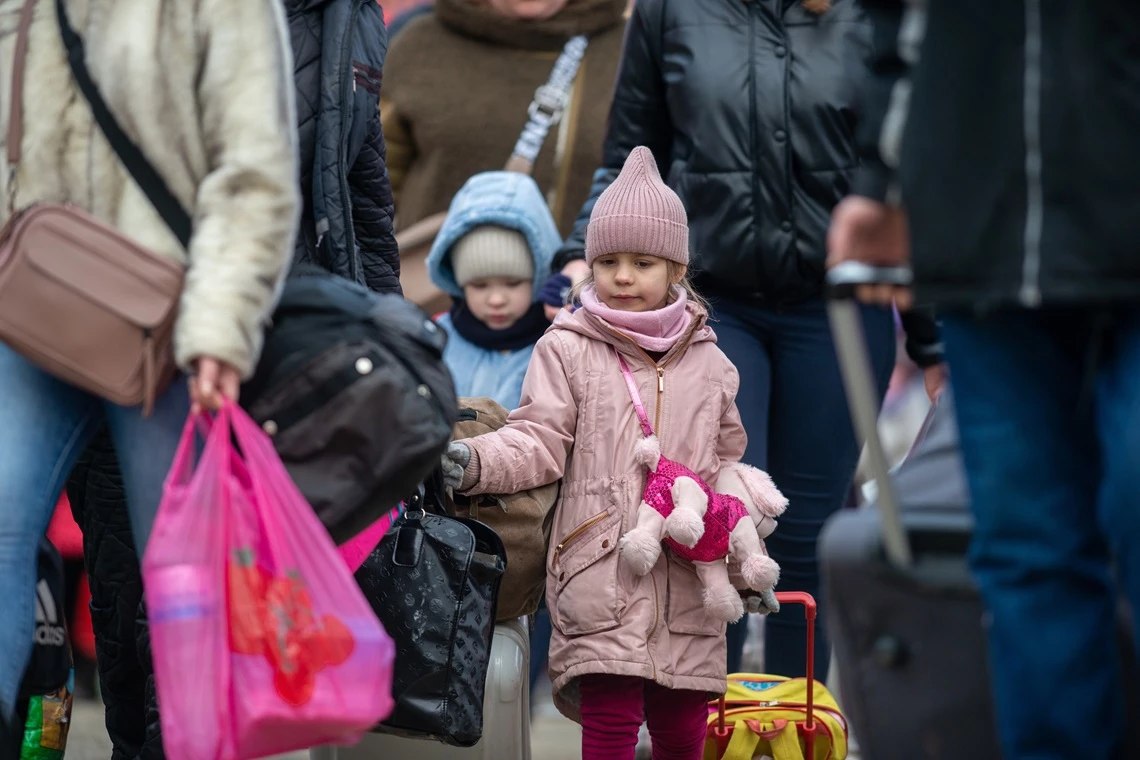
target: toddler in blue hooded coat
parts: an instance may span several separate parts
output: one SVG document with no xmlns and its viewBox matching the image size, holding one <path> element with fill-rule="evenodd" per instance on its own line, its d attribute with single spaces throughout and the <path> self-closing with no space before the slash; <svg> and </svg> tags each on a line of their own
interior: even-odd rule
<svg viewBox="0 0 1140 760">
<path fill-rule="evenodd" d="M 462 397 L 490 397 L 510 411 L 519 404 L 522 384 L 534 345 L 550 324 L 537 295 L 549 272 L 551 260 L 562 240 L 541 191 L 529 175 L 495 170 L 472 176 L 454 197 L 445 222 L 426 260 L 433 282 L 455 300 L 451 311 L 437 320 L 450 337 L 443 357 L 455 380 L 457 393 Z"/>
</svg>

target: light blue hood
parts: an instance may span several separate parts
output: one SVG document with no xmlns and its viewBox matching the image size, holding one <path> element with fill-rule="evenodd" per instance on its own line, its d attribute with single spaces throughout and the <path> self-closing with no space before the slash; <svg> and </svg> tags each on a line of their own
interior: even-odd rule
<svg viewBox="0 0 1140 760">
<path fill-rule="evenodd" d="M 458 240 L 479 225 L 495 225 L 519 231 L 526 237 L 535 262 L 534 295 L 536 299 L 544 281 L 548 278 L 552 259 L 562 241 L 553 218 L 540 189 L 531 177 L 516 172 L 492 171 L 474 175 L 466 182 L 452 200 L 445 223 L 435 239 L 427 260 L 428 271 L 436 286 L 456 298 L 462 298 L 463 294 L 455 279 L 450 258 L 451 250 Z"/>
</svg>

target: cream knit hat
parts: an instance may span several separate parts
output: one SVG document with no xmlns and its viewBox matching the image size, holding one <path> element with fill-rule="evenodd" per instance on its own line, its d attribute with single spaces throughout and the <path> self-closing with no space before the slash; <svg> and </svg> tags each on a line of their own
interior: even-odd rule
<svg viewBox="0 0 1140 760">
<path fill-rule="evenodd" d="M 475 280 L 486 277 L 508 277 L 531 282 L 535 273 L 534 257 L 523 234 L 516 230 L 493 225 L 482 225 L 473 228 L 456 242 L 451 251 L 451 265 L 457 283 L 461 288 Z"/>
<path fill-rule="evenodd" d="M 641 146 L 633 148 L 616 180 L 599 196 L 592 211 L 587 229 L 585 251 L 587 264 L 591 264 L 598 256 L 623 252 L 649 254 L 687 265 L 689 261 L 687 215 L 680 198 L 662 180 L 652 153 L 648 148 Z"/>
</svg>

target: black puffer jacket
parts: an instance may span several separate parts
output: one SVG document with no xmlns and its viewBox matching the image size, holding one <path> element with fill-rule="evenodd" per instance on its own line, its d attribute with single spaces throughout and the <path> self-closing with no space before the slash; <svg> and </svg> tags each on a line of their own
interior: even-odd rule
<svg viewBox="0 0 1140 760">
<path fill-rule="evenodd" d="M 693 264 L 701 289 L 763 299 L 772 303 L 793 302 L 817 295 L 822 281 L 826 234 L 832 207 L 847 193 L 858 159 L 855 146 L 856 112 L 871 55 L 871 27 L 855 0 L 834 0 L 832 9 L 819 16 L 807 10 L 799 0 L 638 0 L 634 6 L 613 101 L 603 158 L 592 195 L 555 266 L 582 254 L 586 221 L 594 199 L 613 181 L 630 151 L 637 145 L 648 145 L 688 210 Z"/>
<path fill-rule="evenodd" d="M 85 567 L 91 590 L 91 615 L 95 638 L 101 694 L 106 708 L 106 725 L 113 747 L 112 760 L 160 760 L 163 756 L 153 670 L 146 627 L 141 573 L 125 502 L 121 477 L 109 435 L 105 428 L 81 456 L 68 481 L 67 492 L 75 520 L 83 531 Z"/>
<path fill-rule="evenodd" d="M 399 292 L 399 257 L 393 229 L 394 202 L 387 172 L 378 104 L 387 39 L 380 7 L 372 0 L 285 0 L 295 65 L 302 193 L 305 203 L 295 257 L 296 263 L 311 263 L 382 292 Z"/>
</svg>

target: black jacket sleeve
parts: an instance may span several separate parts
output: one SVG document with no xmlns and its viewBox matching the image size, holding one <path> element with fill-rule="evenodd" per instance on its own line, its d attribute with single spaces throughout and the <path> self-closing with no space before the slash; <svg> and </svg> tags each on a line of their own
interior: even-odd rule
<svg viewBox="0 0 1140 760">
<path fill-rule="evenodd" d="M 667 175 L 671 159 L 672 145 L 672 127 L 666 103 L 660 48 L 664 2 L 660 0 L 637 0 L 628 24 L 603 147 L 602 166 L 595 172 L 590 193 L 567 239 L 554 258 L 552 270 L 558 272 L 572 259 L 584 258 L 586 229 L 590 214 L 598 197 L 616 178 L 629 154 L 636 146 L 646 146 L 651 150 L 663 176 Z"/>
<path fill-rule="evenodd" d="M 908 356 L 922 369 L 944 362 L 944 350 L 939 328 L 933 308 L 920 306 L 906 312 L 901 312 L 900 316 L 906 336 L 905 348 Z"/>
<path fill-rule="evenodd" d="M 861 116 L 856 136 L 861 163 L 853 181 L 852 193 L 882 201 L 886 199 L 894 179 L 894 170 L 882 152 L 884 130 L 890 120 L 901 119 L 906 115 L 891 110 L 907 107 L 899 86 L 905 90 L 910 66 L 900 47 L 900 33 L 903 29 L 906 0 L 862 0 L 872 26 L 872 43 L 871 74 L 866 84 Z M 917 307 L 900 315 L 906 338 L 906 350 L 909 357 L 922 369 L 943 362 L 943 346 L 934 310 L 929 307 Z M 896 143 L 902 135 L 894 134 L 888 137 Z M 901 130 L 901 120 L 891 126 Z M 920 40 L 914 39 L 910 43 L 917 45 Z"/>
<path fill-rule="evenodd" d="M 886 199 L 893 180 L 893 170 L 885 161 L 880 149 L 884 126 L 892 107 L 892 99 L 898 82 L 907 76 L 908 65 L 900 53 L 899 38 L 905 7 L 905 0 L 864 0 L 863 5 L 872 24 L 872 42 L 871 73 L 866 83 L 861 116 L 855 136 L 862 163 L 853 180 L 851 193 L 882 201 Z"/>
<path fill-rule="evenodd" d="M 348 175 L 351 196 L 355 236 L 360 253 L 365 284 L 371 291 L 401 294 L 399 253 L 393 226 L 394 200 L 386 164 L 386 151 L 380 119 L 378 114 L 369 123 L 364 143 Z"/>
</svg>

